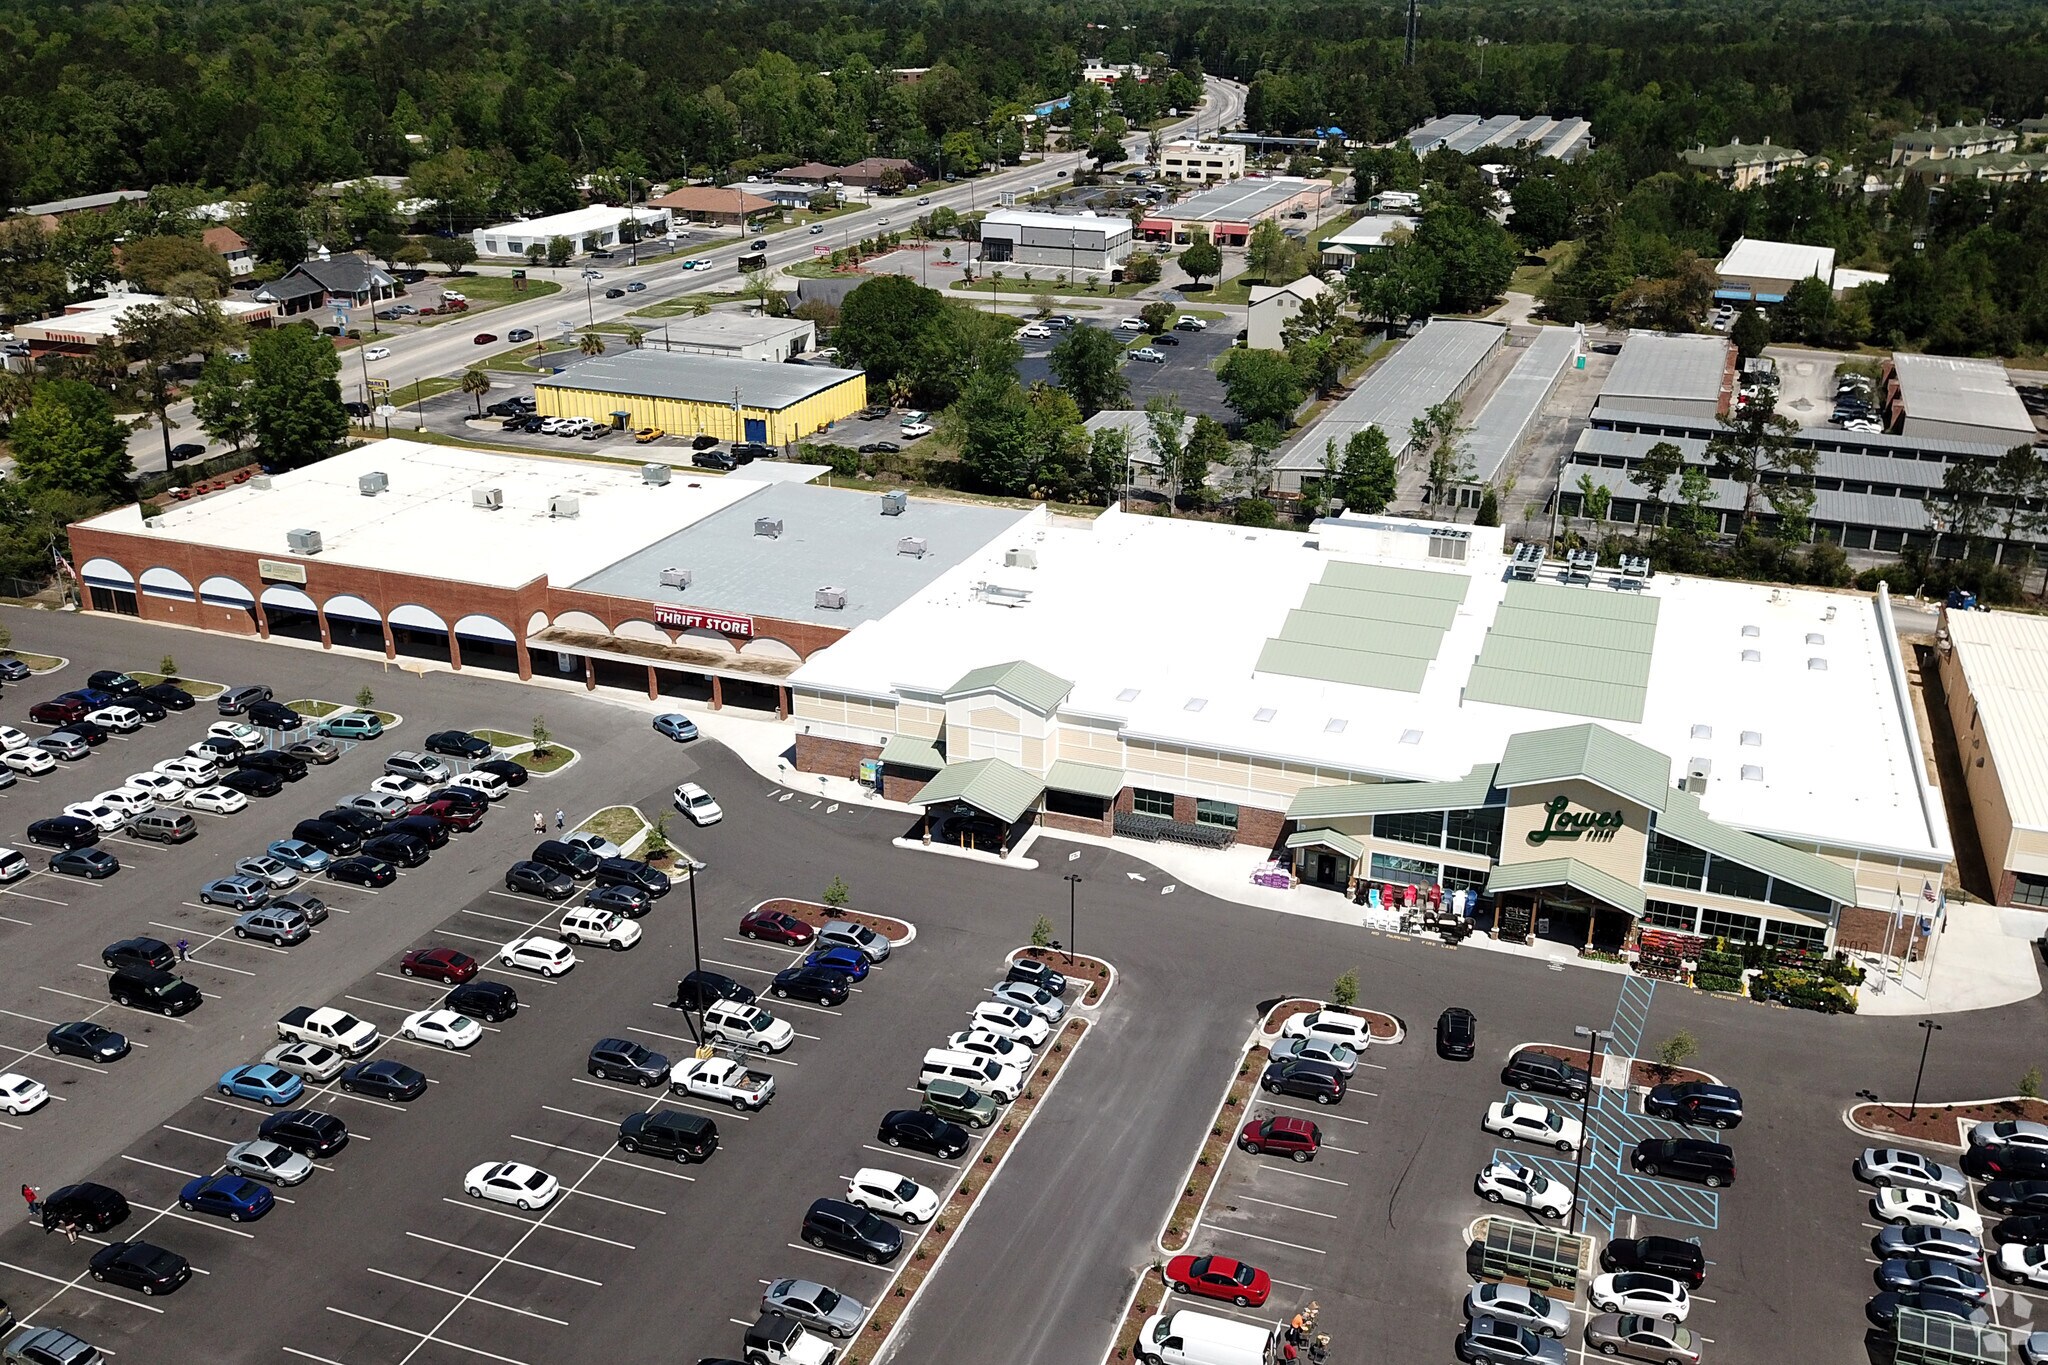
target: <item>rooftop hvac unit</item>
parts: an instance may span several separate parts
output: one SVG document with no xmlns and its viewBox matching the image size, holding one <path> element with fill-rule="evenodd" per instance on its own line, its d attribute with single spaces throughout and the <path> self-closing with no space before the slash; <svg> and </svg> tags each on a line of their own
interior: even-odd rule
<svg viewBox="0 0 2048 1365">
<path fill-rule="evenodd" d="M 294 554 L 313 555 L 322 552 L 322 537 L 318 531 L 310 529 L 294 529 L 287 532 L 287 545 Z"/>
<path fill-rule="evenodd" d="M 1706 791 L 1711 772 L 1711 759 L 1704 757 L 1695 757 L 1688 760 L 1686 775 L 1682 784 L 1684 790 L 1691 794 L 1702 795 Z"/>
<path fill-rule="evenodd" d="M 903 515 L 907 509 L 907 494 L 899 490 L 883 493 L 881 514 L 885 516 Z"/>
<path fill-rule="evenodd" d="M 758 537 L 779 538 L 783 531 L 783 521 L 779 518 L 768 518 L 764 517 L 755 519 L 754 526 L 754 535 Z"/>
<path fill-rule="evenodd" d="M 389 481 L 387 473 L 380 471 L 370 471 L 359 476 L 358 484 L 361 495 L 370 497 L 388 489 Z"/>
<path fill-rule="evenodd" d="M 551 518 L 564 519 L 574 519 L 580 516 L 580 501 L 577 497 L 568 495 L 553 495 L 549 501 L 549 514 Z"/>
<path fill-rule="evenodd" d="M 844 610 L 846 603 L 846 591 L 842 587 L 819 587 L 815 592 L 814 607 L 823 609 Z"/>
<path fill-rule="evenodd" d="M 672 472 L 670 465 L 659 463 L 648 463 L 643 466 L 642 472 L 643 482 L 651 486 L 665 486 L 669 484 Z"/>
<path fill-rule="evenodd" d="M 1013 548 L 1006 551 L 1005 560 L 1005 567 L 1036 569 L 1038 563 L 1035 550 L 1028 548 Z"/>
<path fill-rule="evenodd" d="M 660 571 L 659 580 L 662 588 L 685 590 L 691 586 L 692 578 L 691 570 L 668 568 Z"/>
<path fill-rule="evenodd" d="M 472 506 L 486 510 L 500 510 L 504 504 L 502 490 L 495 488 L 480 488 L 472 488 Z"/>
<path fill-rule="evenodd" d="M 260 490 L 270 490 L 273 486 L 272 477 L 267 474 L 259 474 L 251 477 L 248 485 L 251 489 Z"/>
<path fill-rule="evenodd" d="M 928 553 L 928 545 L 926 539 L 921 537 L 904 537 L 897 543 L 897 553 L 901 556 L 906 556 L 922 558 Z"/>
</svg>

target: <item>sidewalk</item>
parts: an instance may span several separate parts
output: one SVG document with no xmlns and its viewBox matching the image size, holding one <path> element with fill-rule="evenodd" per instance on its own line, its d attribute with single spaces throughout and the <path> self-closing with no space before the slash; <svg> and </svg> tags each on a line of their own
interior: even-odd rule
<svg viewBox="0 0 2048 1365">
<path fill-rule="evenodd" d="M 1993 1008 L 2032 998 L 2042 991 L 2034 944 L 2042 926 L 2031 916 L 2022 917 L 1993 906 L 1975 903 L 1950 903 L 1945 914 L 1945 927 L 1935 941 L 1931 969 L 1923 962 L 1911 963 L 1902 981 L 1895 959 L 1890 974 L 1881 977 L 1869 955 L 1858 954 L 1871 973 L 1858 994 L 1858 1013 L 1880 1015 L 1938 1014 Z"/>
</svg>

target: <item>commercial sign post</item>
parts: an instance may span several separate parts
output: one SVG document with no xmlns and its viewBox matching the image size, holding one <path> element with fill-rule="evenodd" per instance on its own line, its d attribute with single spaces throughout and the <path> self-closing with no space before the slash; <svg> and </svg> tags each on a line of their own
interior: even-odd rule
<svg viewBox="0 0 2048 1365">
<path fill-rule="evenodd" d="M 653 618 L 656 625 L 670 628 L 707 630 L 726 635 L 747 638 L 754 637 L 754 620 L 748 616 L 686 609 L 652 603 Z"/>
</svg>

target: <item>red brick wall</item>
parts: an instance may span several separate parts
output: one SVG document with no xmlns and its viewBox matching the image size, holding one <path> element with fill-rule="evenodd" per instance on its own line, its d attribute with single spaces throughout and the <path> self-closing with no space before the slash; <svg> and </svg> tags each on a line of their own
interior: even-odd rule
<svg viewBox="0 0 2048 1365">
<path fill-rule="evenodd" d="M 1112 817 L 1107 814 L 1099 819 L 1047 811 L 1039 815 L 1040 822 L 1049 829 L 1105 836 L 1113 835 Z"/>
<path fill-rule="evenodd" d="M 859 744 L 800 733 L 796 738 L 796 768 L 800 771 L 824 774 L 853 780 L 858 778 L 859 763 L 865 759 L 879 759 L 882 750 L 877 746 Z"/>
<path fill-rule="evenodd" d="M 1278 845 L 1287 820 L 1284 812 L 1240 806 L 1236 843 L 1272 850 Z"/>
<path fill-rule="evenodd" d="M 907 770 L 884 764 L 881 794 L 887 800 L 910 802 L 915 796 L 932 778 L 935 774 L 914 770 Z M 799 737 L 799 767 L 803 767 L 802 758 L 802 744 L 805 737 Z"/>
<path fill-rule="evenodd" d="M 1921 956 L 1926 942 L 1917 932 L 1917 919 L 1907 922 L 1911 927 L 1896 924 L 1888 911 L 1859 907 L 1844 907 L 1838 914 L 1835 947 L 1878 953 L 1886 949 L 1888 928 L 1890 933 L 1889 948 L 1892 956 L 1908 955 L 1915 961 Z"/>
</svg>

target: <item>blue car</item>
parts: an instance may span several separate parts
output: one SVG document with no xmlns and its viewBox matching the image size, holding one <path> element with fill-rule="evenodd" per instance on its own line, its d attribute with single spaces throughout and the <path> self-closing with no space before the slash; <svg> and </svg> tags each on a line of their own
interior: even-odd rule
<svg viewBox="0 0 2048 1365">
<path fill-rule="evenodd" d="M 823 968 L 845 973 L 851 982 L 860 982 L 868 974 L 869 964 L 865 954 L 858 949 L 844 946 L 837 946 L 812 951 L 803 960 L 802 966 Z"/>
<path fill-rule="evenodd" d="M 234 1068 L 220 1078 L 218 1089 L 222 1095 L 252 1099 L 273 1106 L 282 1106 L 297 1100 L 306 1087 L 301 1077 L 265 1062 Z"/>
<path fill-rule="evenodd" d="M 680 714 L 666 713 L 654 717 L 652 724 L 656 731 L 678 742 L 693 740 L 699 737 L 698 729 L 689 718 Z"/>
<path fill-rule="evenodd" d="M 256 1181 L 233 1173 L 224 1173 L 192 1180 L 181 1189 L 179 1204 L 185 1210 L 224 1218 L 232 1222 L 254 1221 L 263 1217 L 274 1207 L 275 1199 L 270 1188 Z"/>
<path fill-rule="evenodd" d="M 266 850 L 270 856 L 301 872 L 316 874 L 325 870 L 333 860 L 331 854 L 305 841 L 296 839 L 287 839 L 272 842 Z"/>
</svg>

